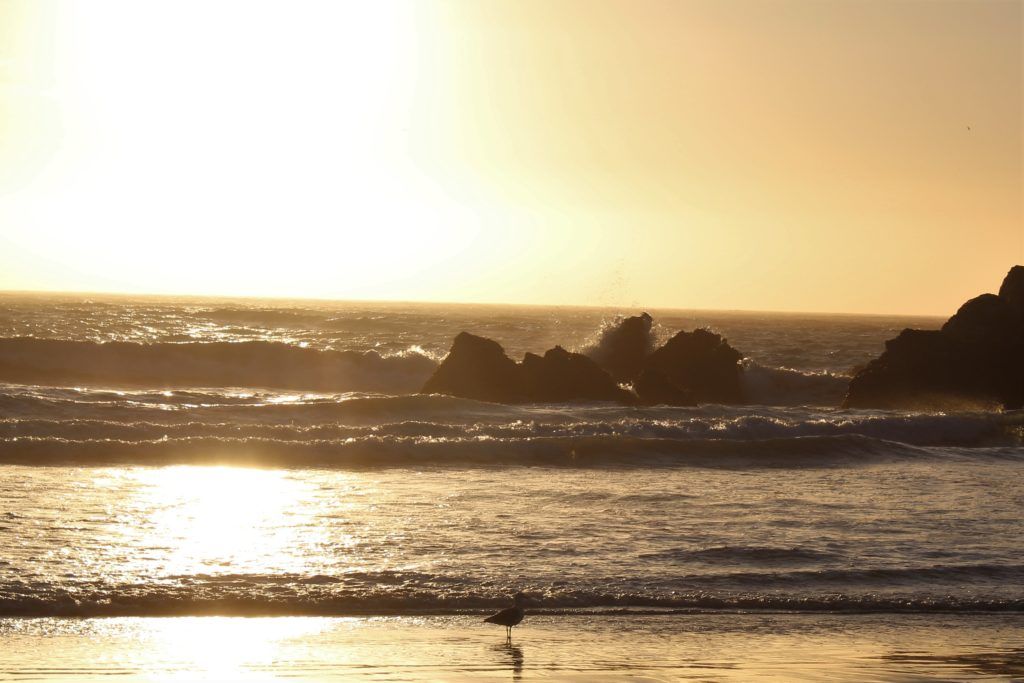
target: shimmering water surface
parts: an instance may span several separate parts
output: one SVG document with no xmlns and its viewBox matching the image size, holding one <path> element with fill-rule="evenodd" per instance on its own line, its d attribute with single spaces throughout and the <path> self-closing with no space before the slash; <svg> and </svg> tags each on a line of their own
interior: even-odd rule
<svg viewBox="0 0 1024 683">
<path fill-rule="evenodd" d="M 836 467 L 557 467 L 391 468 L 342 471 L 179 466 L 164 468 L 3 467 L 0 544 L 6 549 L 0 571 L 0 610 L 7 614 L 129 615 L 210 613 L 275 614 L 430 613 L 501 606 L 515 590 L 526 590 L 537 607 L 553 610 L 647 606 L 689 608 L 963 611 L 1024 609 L 1020 467 L 1018 460 L 925 458 Z"/>
<path fill-rule="evenodd" d="M 1024 611 L 1024 416 L 1019 412 L 924 413 L 838 409 L 850 370 L 874 356 L 902 326 L 936 327 L 938 319 L 654 311 L 660 337 L 706 324 L 745 353 L 744 387 L 752 405 L 638 408 L 599 404 L 506 406 L 416 393 L 461 329 L 496 338 L 515 357 L 555 345 L 585 350 L 617 310 L 53 297 L 2 295 L 0 302 L 0 675 L 138 675 L 194 677 L 220 674 L 425 678 L 533 674 L 586 677 L 615 671 L 660 678 L 793 680 L 802 657 L 820 674 L 827 654 L 843 664 L 823 678 L 859 680 L 925 676 L 1003 680 L 1020 675 L 1020 616 Z M 480 615 L 502 605 L 519 589 L 529 598 L 521 653 L 492 648 L 497 634 L 479 624 Z M 201 614 L 281 618 L 181 621 Z M 203 660 L 211 628 L 225 647 Z"/>
</svg>

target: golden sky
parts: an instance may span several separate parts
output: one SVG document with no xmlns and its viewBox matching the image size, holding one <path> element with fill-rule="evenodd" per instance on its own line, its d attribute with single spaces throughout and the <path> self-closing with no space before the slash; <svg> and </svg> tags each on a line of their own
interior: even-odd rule
<svg viewBox="0 0 1024 683">
<path fill-rule="evenodd" d="M 750 0 L 746 1 L 479 0 L 420 2 L 0 0 L 0 289 L 28 289 L 857 312 L 950 313 L 967 297 L 995 289 L 1011 264 L 1024 262 L 1024 200 L 1022 196 L 1022 3 L 1015 1 Z"/>
</svg>

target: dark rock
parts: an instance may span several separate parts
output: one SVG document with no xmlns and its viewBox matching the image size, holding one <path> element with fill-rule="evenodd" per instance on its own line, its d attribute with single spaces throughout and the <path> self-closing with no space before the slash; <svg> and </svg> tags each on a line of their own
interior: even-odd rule
<svg viewBox="0 0 1024 683">
<path fill-rule="evenodd" d="M 626 404 L 643 403 L 691 406 L 701 402 L 740 403 L 743 399 L 740 380 L 742 354 L 731 347 L 721 336 L 705 330 L 678 333 L 662 347 L 650 354 L 652 318 L 645 313 L 625 320 L 603 334 L 601 343 L 587 355 L 570 352 L 559 346 L 550 349 L 543 356 L 527 353 L 520 364 L 509 359 L 497 342 L 463 332 L 457 336 L 448 355 L 422 389 L 423 393 L 439 393 L 473 399 L 509 403 L 536 402 L 611 401 Z M 613 368 L 620 377 L 632 377 L 635 393 L 623 388 L 606 368 Z M 606 367 L 602 367 L 593 357 L 593 353 L 604 360 Z"/>
<path fill-rule="evenodd" d="M 640 315 L 625 318 L 612 327 L 605 329 L 596 345 L 585 351 L 585 355 L 592 359 L 618 382 L 631 382 L 637 378 L 647 357 L 654 350 L 654 339 L 652 335 L 652 317 L 645 312 Z"/>
<path fill-rule="evenodd" d="M 437 393 L 492 402 L 514 403 L 526 400 L 519 366 L 506 355 L 502 347 L 496 341 L 462 332 L 456 336 L 448 355 L 423 387 L 422 393 Z"/>
<path fill-rule="evenodd" d="M 884 353 L 857 373 L 851 381 L 843 406 L 858 408 L 924 408 L 951 409 L 981 404 L 997 404 L 1009 409 L 1024 407 L 1024 318 L 1019 307 L 1024 303 L 1024 267 L 1015 266 L 1006 277 L 998 295 L 984 294 L 968 301 L 937 331 L 905 330 L 894 339 L 887 341 Z"/>
<path fill-rule="evenodd" d="M 740 360 L 744 356 L 719 335 L 706 330 L 699 329 L 692 332 L 679 332 L 647 359 L 642 372 L 634 386 L 643 403 L 667 403 L 675 405 L 690 405 L 707 402 L 720 403 L 743 403 Z"/>
<path fill-rule="evenodd" d="M 995 340 L 1013 332 L 1013 328 L 1019 324 L 1014 309 L 1004 300 L 995 294 L 983 294 L 964 303 L 952 317 L 942 326 L 941 331 L 950 336 L 966 342 L 982 341 L 988 339 Z"/>
<path fill-rule="evenodd" d="M 545 352 L 543 357 L 527 352 L 521 365 L 525 392 L 529 400 L 540 402 L 560 402 L 578 400 L 633 402 L 633 395 L 620 387 L 610 375 L 587 356 L 567 351 L 559 346 Z"/>
<path fill-rule="evenodd" d="M 691 392 L 677 386 L 668 380 L 665 374 L 658 370 L 652 369 L 643 369 L 633 384 L 634 389 L 641 401 L 646 404 L 655 405 L 660 404 L 676 406 L 694 406 L 698 403 Z"/>
<path fill-rule="evenodd" d="M 615 401 L 630 404 L 636 400 L 632 393 L 623 389 L 592 360 L 583 355 L 569 352 L 559 346 L 547 351 L 543 357 L 528 352 L 522 363 L 518 364 L 508 358 L 501 346 L 495 341 L 463 332 L 456 337 L 448 355 L 422 389 L 422 393 L 438 393 L 472 399 L 506 403 L 586 401 Z"/>
</svg>

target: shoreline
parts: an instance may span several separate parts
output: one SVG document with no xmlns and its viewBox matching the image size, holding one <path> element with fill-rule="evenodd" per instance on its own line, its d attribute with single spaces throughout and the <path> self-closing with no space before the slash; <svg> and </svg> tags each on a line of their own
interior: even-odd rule
<svg viewBox="0 0 1024 683">
<path fill-rule="evenodd" d="M 750 614 L 655 615 L 580 615 L 572 618 L 530 614 L 506 644 L 503 630 L 485 624 L 475 616 L 278 617 L 0 618 L 0 680 L 92 680 L 114 676 L 129 680 L 263 680 L 283 677 L 302 680 L 473 680 L 484 679 L 615 680 L 626 677 L 647 680 L 919 680 L 929 678 L 964 680 L 1014 680 L 1024 675 L 1023 614 L 896 615 Z"/>
</svg>

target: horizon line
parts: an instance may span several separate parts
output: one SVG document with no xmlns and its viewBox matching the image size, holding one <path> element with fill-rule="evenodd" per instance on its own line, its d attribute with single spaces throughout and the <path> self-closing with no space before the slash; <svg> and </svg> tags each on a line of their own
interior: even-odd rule
<svg viewBox="0 0 1024 683">
<path fill-rule="evenodd" d="M 126 292 L 95 290 L 24 290 L 0 289 L 0 296 L 11 295 L 37 295 L 99 297 L 228 300 L 295 302 L 328 302 L 370 304 L 395 304 L 515 307 L 540 308 L 590 309 L 598 310 L 635 308 L 638 313 L 649 310 L 655 311 L 704 312 L 831 316 L 902 317 L 912 318 L 948 318 L 953 314 L 927 313 L 823 311 L 769 309 L 714 308 L 667 306 L 645 306 L 637 304 L 622 305 L 529 303 L 501 301 L 455 301 L 435 300 L 348 298 L 307 296 L 174 293 Z"/>
</svg>

